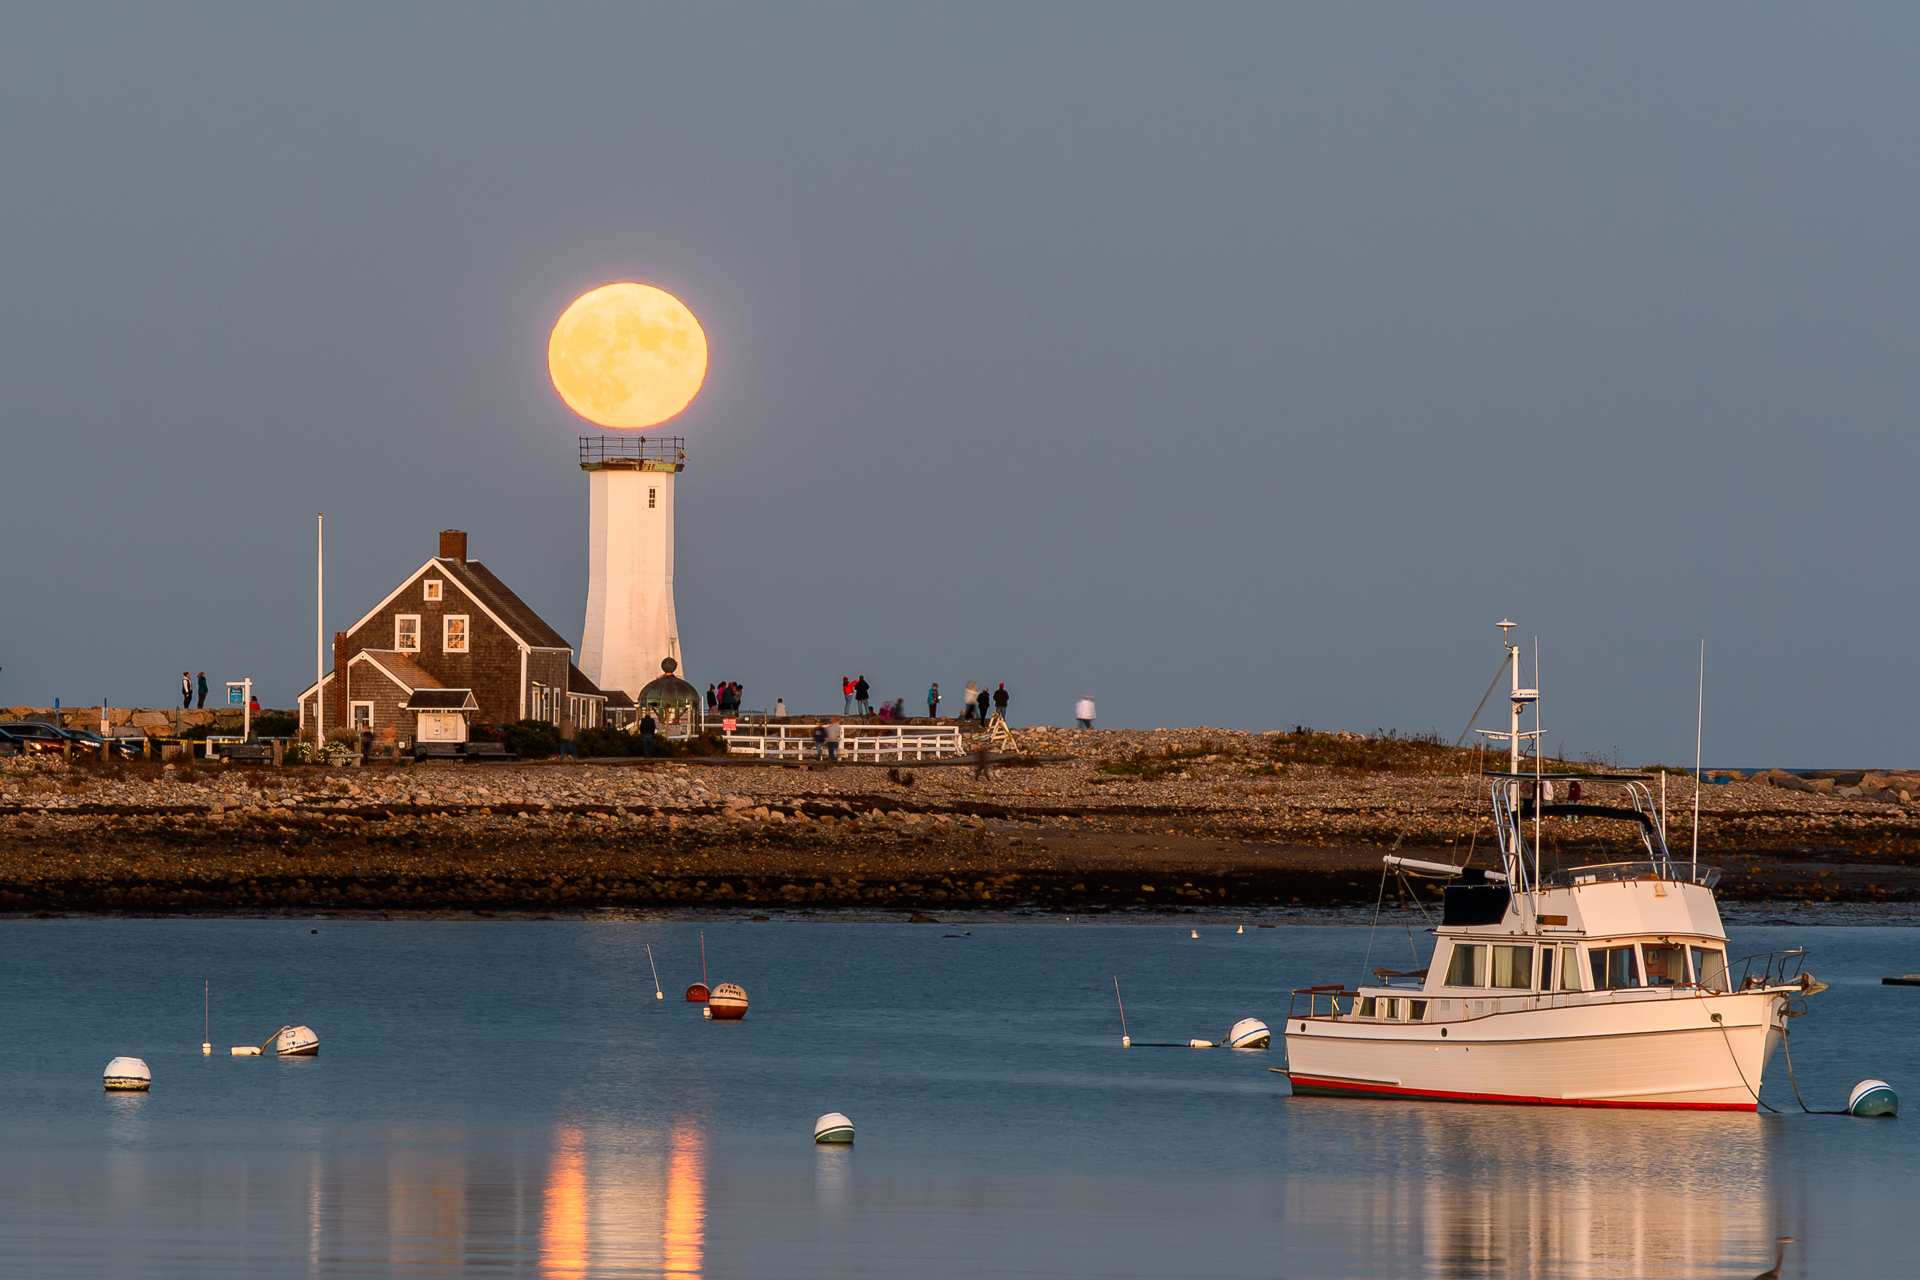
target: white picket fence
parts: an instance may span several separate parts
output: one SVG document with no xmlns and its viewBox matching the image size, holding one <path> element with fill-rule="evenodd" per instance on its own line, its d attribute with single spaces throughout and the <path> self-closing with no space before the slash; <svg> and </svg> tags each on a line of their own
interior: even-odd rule
<svg viewBox="0 0 1920 1280">
<path fill-rule="evenodd" d="M 838 756 L 842 762 L 893 762 L 957 756 L 963 752 L 959 728 L 925 725 L 913 726 L 844 725 Z M 814 723 L 773 725 L 744 725 L 733 734 L 723 734 L 730 753 L 776 760 L 806 760 L 814 758 L 817 749 L 813 739 Z"/>
</svg>

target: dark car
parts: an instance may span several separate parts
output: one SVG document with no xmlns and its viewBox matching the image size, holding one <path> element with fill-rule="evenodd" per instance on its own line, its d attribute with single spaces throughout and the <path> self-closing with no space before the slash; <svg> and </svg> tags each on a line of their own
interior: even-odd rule
<svg viewBox="0 0 1920 1280">
<path fill-rule="evenodd" d="M 0 729 L 0 757 L 12 757 L 23 753 L 25 749 L 25 743 L 21 740 L 8 733 L 4 729 Z"/>
<path fill-rule="evenodd" d="M 20 743 L 24 753 L 58 752 L 71 741 L 62 731 L 52 725 L 36 722 L 0 722 L 0 731 L 4 731 Z"/>
<path fill-rule="evenodd" d="M 64 727 L 57 730 L 73 744 L 75 749 L 99 753 L 108 748 L 110 740 L 112 753 L 122 758 L 132 758 L 142 754 L 136 742 L 125 739 L 106 740 L 91 730 Z"/>
</svg>

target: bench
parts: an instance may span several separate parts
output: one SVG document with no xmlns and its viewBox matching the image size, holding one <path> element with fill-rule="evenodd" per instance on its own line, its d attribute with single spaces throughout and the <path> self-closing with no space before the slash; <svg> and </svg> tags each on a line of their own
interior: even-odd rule
<svg viewBox="0 0 1920 1280">
<path fill-rule="evenodd" d="M 508 752 L 504 744 L 489 742 L 469 742 L 462 745 L 466 760 L 470 763 L 491 762 L 510 762 L 518 759 L 516 754 Z"/>
<path fill-rule="evenodd" d="M 266 744 L 249 744 L 243 743 L 226 745 L 221 748 L 220 754 L 229 761 L 271 761 L 273 755 L 271 746 Z"/>
</svg>

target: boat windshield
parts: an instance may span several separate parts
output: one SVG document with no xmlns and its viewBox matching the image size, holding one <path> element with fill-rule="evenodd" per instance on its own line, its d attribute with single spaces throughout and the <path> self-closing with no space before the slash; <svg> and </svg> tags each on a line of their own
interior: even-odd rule
<svg viewBox="0 0 1920 1280">
<path fill-rule="evenodd" d="M 1641 983 L 1635 946 L 1626 946 L 1591 949 L 1588 954 L 1593 981 L 1593 989 L 1597 990 L 1639 987 Z"/>
</svg>

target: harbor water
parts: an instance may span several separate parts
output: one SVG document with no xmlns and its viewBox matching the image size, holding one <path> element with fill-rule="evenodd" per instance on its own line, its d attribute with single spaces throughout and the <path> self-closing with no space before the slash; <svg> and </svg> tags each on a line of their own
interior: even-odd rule
<svg viewBox="0 0 1920 1280">
<path fill-rule="evenodd" d="M 1289 1098 L 1280 1053 L 1145 1047 L 1142 1043 L 1217 1038 L 1246 1015 L 1281 1026 L 1291 987 L 1360 978 L 1370 939 L 1366 927 L 1222 926 L 1054 918 L 1025 922 L 909 925 L 868 921 L 17 919 L 0 925 L 0 1276 L 416 1276 L 1754 1277 L 1785 1251 L 1781 1275 L 1912 1276 L 1906 1211 L 1920 1176 L 1914 1121 L 1802 1115 L 1777 1054 L 1762 1095 L 1781 1115 L 1410 1104 Z M 1813 973 L 1831 985 L 1793 1025 L 1793 1069 L 1808 1107 L 1837 1110 L 1856 1080 L 1878 1075 L 1920 1103 L 1920 989 L 1880 986 L 1879 977 L 1920 969 L 1910 928 L 1736 926 L 1731 955 L 1805 944 Z M 680 993 L 700 978 L 703 930 L 709 983 L 738 982 L 752 1001 L 742 1022 L 707 1021 Z M 312 1026 L 322 1041 L 316 1058 L 231 1057 L 288 1023 Z M 151 1093 L 105 1093 L 100 1070 L 121 1053 L 151 1065 Z M 1372 936 L 1372 964 L 1416 968 L 1399 921 Z M 857 1126 L 852 1147 L 814 1145 L 814 1119 L 838 1110 Z M 211 1056 L 202 1056 L 202 980 L 211 982 Z M 1136 1048 L 1121 1048 L 1115 975 Z M 649 943 L 667 996 L 656 1000 Z"/>
</svg>

